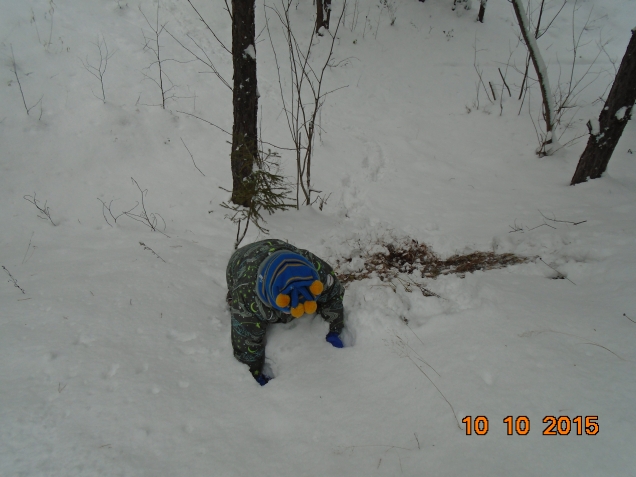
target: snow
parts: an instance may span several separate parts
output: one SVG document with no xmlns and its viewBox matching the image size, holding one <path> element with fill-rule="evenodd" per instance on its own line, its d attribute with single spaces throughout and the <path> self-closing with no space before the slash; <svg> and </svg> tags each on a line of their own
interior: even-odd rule
<svg viewBox="0 0 636 477">
<path fill-rule="evenodd" d="M 622 107 L 616 111 L 615 116 L 619 121 L 623 120 L 629 108 L 630 110 L 631 108 L 632 107 L 624 106 Z"/>
<path fill-rule="evenodd" d="M 588 121 L 588 128 L 591 135 L 596 136 L 600 135 L 600 123 L 598 119 L 599 118 L 593 118 Z"/>
<path fill-rule="evenodd" d="M 249 45 L 244 51 L 244 53 L 253 59 L 256 60 L 256 54 L 255 50 L 254 45 Z"/>
<path fill-rule="evenodd" d="M 0 47 L 5 57 L 0 94 L 0 266 L 0 387 L 0 476 L 221 476 L 500 475 L 633 476 L 636 379 L 636 221 L 635 125 L 629 122 L 603 177 L 574 187 L 568 185 L 586 141 L 538 159 L 533 121 L 540 114 L 541 100 L 536 84 L 519 115 L 521 75 L 509 69 L 506 78 L 514 93 L 501 104 L 482 103 L 475 108 L 474 44 L 477 39 L 483 78 L 502 90 L 499 74 L 515 45 L 518 28 L 508 1 L 491 0 L 483 24 L 475 21 L 476 11 L 451 10 L 452 2 L 396 0 L 398 21 L 391 27 L 389 15 L 370 0 L 360 0 L 359 10 L 373 21 L 355 23 L 351 5 L 334 50 L 340 66 L 327 69 L 325 91 L 349 85 L 326 97 L 312 170 L 313 188 L 332 194 L 321 212 L 315 205 L 266 217 L 270 235 L 310 250 L 331 262 L 352 257 L 349 268 L 359 268 L 363 250 L 385 251 L 382 244 L 409 237 L 427 243 L 442 256 L 482 249 L 542 258 L 504 269 L 426 280 L 426 286 L 442 298 L 428 297 L 372 278 L 350 284 L 345 295 L 345 349 L 335 349 L 324 340 L 329 327 L 318 317 L 269 327 L 266 365 L 275 378 L 262 389 L 232 354 L 224 272 L 237 233 L 220 206 L 231 184 L 228 135 L 184 113 L 190 113 L 232 131 L 231 91 L 198 63 L 163 62 L 176 96 L 161 110 L 158 86 L 143 75 L 157 79 L 152 54 L 144 50 L 141 29 L 148 27 L 137 7 L 153 13 L 157 3 L 145 0 L 68 0 L 54 3 L 0 0 Z M 284 148 L 290 145 L 271 48 L 266 41 L 259 49 L 258 69 L 263 138 Z M 161 20 L 176 38 L 196 38 L 225 80 L 232 77 L 232 60 L 185 2 L 161 1 Z M 634 21 L 631 0 L 579 2 L 581 23 L 593 7 L 596 31 L 612 31 L 607 58 L 622 58 Z M 553 84 L 558 79 L 557 53 L 570 48 L 570 13 L 561 15 L 540 43 Z M 598 416 L 598 435 L 543 436 L 544 416 Z M 588 101 L 560 141 L 587 134 L 586 118 L 597 117 L 609 77 L 588 86 L 580 102 Z M 223 2 L 192 1 L 226 45 L 231 45 L 231 29 Z M 95 43 L 102 35 L 113 55 L 104 76 L 106 103 L 95 97 L 100 83 L 83 68 L 80 58 L 100 63 Z M 110 205 L 115 218 L 142 200 L 132 178 L 140 185 L 147 214 L 154 214 L 165 236 L 122 214 L 115 222 L 97 198 Z M 300 41 L 308 41 L 314 23 L 312 2 L 302 2 L 290 12 Z M 529 417 L 532 426 L 528 436 L 507 436 L 504 417 Z M 161 35 L 161 51 L 180 62 L 193 59 L 170 36 Z M 464 417 L 487 416 L 490 430 L 484 436 L 465 434 Z M 27 105 L 41 101 L 27 116 L 11 65 L 11 44 Z M 22 197 L 33 194 L 49 210 L 55 226 Z M 294 156 L 281 150 L 283 171 L 293 178 Z M 326 34 L 315 46 L 315 59 L 325 58 L 330 39 Z M 521 45 L 511 59 L 523 71 L 525 52 Z M 257 33 L 265 26 L 263 5 L 257 1 Z M 594 58 L 593 41 L 579 51 L 586 61 Z M 244 243 L 265 238 L 251 227 Z M 341 2 L 334 2 L 332 20 L 340 15 Z"/>
</svg>

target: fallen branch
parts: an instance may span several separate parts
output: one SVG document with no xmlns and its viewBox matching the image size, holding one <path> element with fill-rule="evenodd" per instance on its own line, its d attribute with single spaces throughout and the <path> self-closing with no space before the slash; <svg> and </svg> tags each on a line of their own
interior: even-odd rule
<svg viewBox="0 0 636 477">
<path fill-rule="evenodd" d="M 564 223 L 568 223 L 574 225 L 578 225 L 587 222 L 587 220 L 579 221 L 580 222 L 575 222 L 563 220 L 558 220 L 555 218 L 550 218 L 546 217 L 539 209 L 539 213 L 544 217 L 544 219 L 554 222 Z"/>
<path fill-rule="evenodd" d="M 14 287 L 18 288 L 22 293 L 23 294 L 25 294 L 25 291 L 19 286 L 17 281 L 11 274 L 5 266 L 2 266 L 2 267 L 9 276 L 11 281 L 13 282 Z"/>
<path fill-rule="evenodd" d="M 540 257 L 538 257 L 540 261 L 547 265 L 547 266 L 553 270 L 558 274 L 556 278 L 559 279 L 565 279 L 569 281 L 573 284 L 576 285 L 576 283 L 575 283 L 562 273 L 558 270 L 547 263 Z"/>
<path fill-rule="evenodd" d="M 162 260 L 165 264 L 166 263 L 164 259 L 157 254 L 154 250 L 149 247 L 144 243 L 143 242 L 139 242 L 140 245 L 144 247 L 144 249 L 149 251 L 158 258 Z"/>
<path fill-rule="evenodd" d="M 38 200 L 37 202 L 35 191 L 32 196 L 28 195 L 23 196 L 24 199 L 33 204 L 34 204 L 40 213 L 44 214 L 44 217 L 38 215 L 39 218 L 44 219 L 48 219 L 55 226 L 57 225 L 52 220 L 49 207 L 47 207 L 46 203 L 42 206 L 38 205 Z"/>
<path fill-rule="evenodd" d="M 539 210 L 538 210 L 540 214 L 544 219 L 543 223 L 531 228 L 524 229 L 523 225 L 517 225 L 515 220 L 513 226 L 508 226 L 512 229 L 508 232 L 510 233 L 519 232 L 523 233 L 528 232 L 543 226 L 547 226 L 551 228 L 556 230 L 557 228 L 547 223 L 546 220 L 551 222 L 558 223 L 564 223 L 573 225 L 577 225 L 582 224 L 587 222 L 587 220 L 584 220 L 576 222 L 566 220 L 562 220 L 556 219 L 556 217 L 550 218 L 546 216 Z"/>
</svg>

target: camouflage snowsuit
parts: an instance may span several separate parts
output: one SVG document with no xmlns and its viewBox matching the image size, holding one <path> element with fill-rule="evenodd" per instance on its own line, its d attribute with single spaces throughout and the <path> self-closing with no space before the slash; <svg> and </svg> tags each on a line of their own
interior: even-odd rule
<svg viewBox="0 0 636 477">
<path fill-rule="evenodd" d="M 259 265 L 272 253 L 284 249 L 300 254 L 313 264 L 324 286 L 324 292 L 316 299 L 318 306 L 317 312 L 329 323 L 330 330 L 339 334 L 344 326 L 344 316 L 343 303 L 344 289 L 335 275 L 331 266 L 310 252 L 300 249 L 280 240 L 273 239 L 253 243 L 237 250 L 231 257 L 226 270 L 226 276 L 228 287 L 228 303 L 230 307 L 232 327 L 231 336 L 235 358 L 248 365 L 255 376 L 259 374 L 264 363 L 265 356 L 264 352 L 266 343 L 265 336 L 267 326 L 271 323 L 287 323 L 295 319 L 290 315 L 272 308 L 262 302 L 258 297 L 256 291 L 256 284 Z"/>
</svg>

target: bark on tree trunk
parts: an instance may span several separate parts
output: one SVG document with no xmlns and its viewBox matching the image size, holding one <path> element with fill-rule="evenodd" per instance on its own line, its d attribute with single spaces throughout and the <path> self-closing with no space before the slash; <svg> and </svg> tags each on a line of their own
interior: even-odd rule
<svg viewBox="0 0 636 477">
<path fill-rule="evenodd" d="M 330 18 L 331 8 L 331 0 L 316 0 L 317 15 L 316 19 L 315 32 L 319 33 L 320 28 L 324 27 L 325 29 L 329 29 Z"/>
<path fill-rule="evenodd" d="M 598 128 L 591 127 L 589 123 L 590 133 L 587 145 L 580 159 L 570 184 L 574 185 L 592 179 L 599 178 L 607 168 L 608 163 L 628 121 L 631 119 L 631 115 L 636 98 L 636 27 L 632 32 L 632 36 L 603 109 L 598 119 Z"/>
<path fill-rule="evenodd" d="M 324 16 L 324 21 L 323 26 L 327 29 L 329 29 L 330 24 L 331 4 L 331 0 L 323 0 Z"/>
<path fill-rule="evenodd" d="M 324 20 L 323 17 L 324 10 L 323 9 L 323 0 L 316 0 L 316 12 L 317 16 L 316 17 L 315 32 L 318 33 L 320 29 L 323 25 Z"/>
<path fill-rule="evenodd" d="M 236 204 L 246 206 L 250 205 L 253 192 L 247 180 L 251 175 L 255 159 L 258 153 L 257 132 L 257 122 L 258 100 L 256 68 L 254 0 L 232 0 L 232 49 L 234 76 L 233 80 L 233 119 L 231 162 L 233 185 L 231 201 Z"/>
<path fill-rule="evenodd" d="M 480 0 L 480 7 L 478 15 L 478 21 L 482 23 L 483 23 L 483 20 L 485 12 L 487 1 L 488 0 Z"/>
</svg>

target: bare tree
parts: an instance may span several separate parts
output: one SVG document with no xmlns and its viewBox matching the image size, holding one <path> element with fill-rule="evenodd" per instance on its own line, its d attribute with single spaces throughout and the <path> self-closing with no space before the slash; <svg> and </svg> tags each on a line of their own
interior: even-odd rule
<svg viewBox="0 0 636 477">
<path fill-rule="evenodd" d="M 288 73 L 291 79 L 291 83 L 286 90 L 280 71 L 281 65 L 274 44 L 268 18 L 266 13 L 266 25 L 274 55 L 278 76 L 281 98 L 296 156 L 297 172 L 296 182 L 297 190 L 297 208 L 300 204 L 300 190 L 304 197 L 304 202 L 307 206 L 312 203 L 311 193 L 320 191 L 312 190 L 311 169 L 316 133 L 320 128 L 318 123 L 319 112 L 328 94 L 346 86 L 325 92 L 323 81 L 327 67 L 336 67 L 332 62 L 335 43 L 346 7 L 346 0 L 343 3 L 343 10 L 337 22 L 335 30 L 328 43 L 329 49 L 324 61 L 319 64 L 313 62 L 316 32 L 313 30 L 306 47 L 301 46 L 293 30 L 289 13 L 293 0 L 281 0 L 280 7 L 265 6 L 276 15 L 280 22 L 287 48 L 288 62 Z"/>
<path fill-rule="evenodd" d="M 231 201 L 235 204 L 249 207 L 253 193 L 253 188 L 247 186 L 258 154 L 257 121 L 258 101 L 256 66 L 255 33 L 255 0 L 232 0 L 232 50 L 234 77 L 233 88 L 233 116 L 234 120 L 232 134 L 231 165 L 233 180 L 233 185 Z"/>
<path fill-rule="evenodd" d="M 636 28 L 633 28 L 631 38 L 604 107 L 596 124 L 588 123 L 590 134 L 587 146 L 580 159 L 570 185 L 574 185 L 592 179 L 599 178 L 606 169 L 609 161 L 627 123 L 631 119 L 631 115 L 636 99 Z"/>
</svg>

